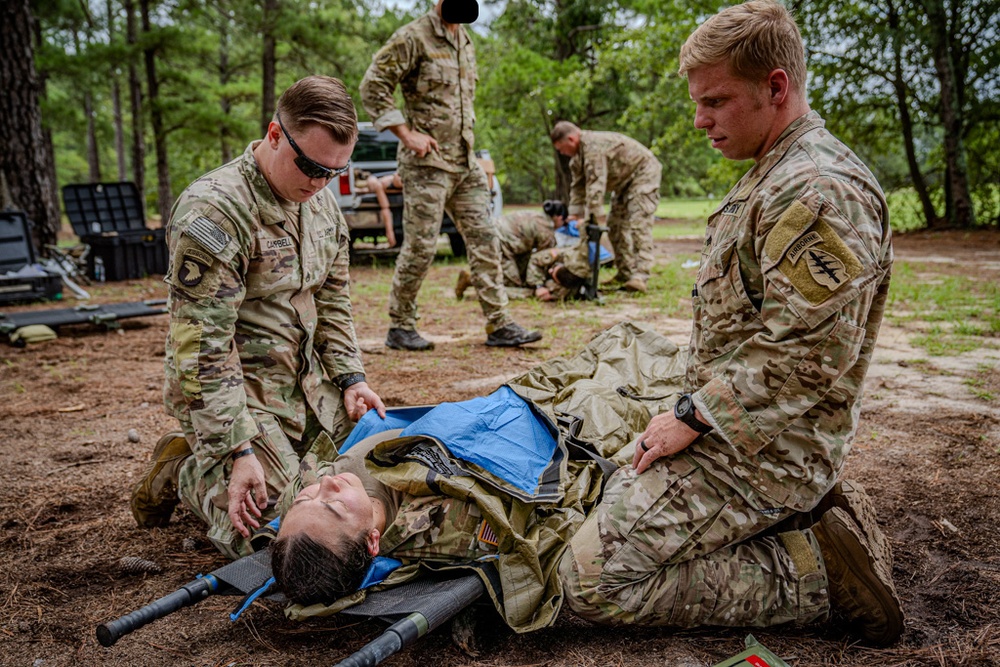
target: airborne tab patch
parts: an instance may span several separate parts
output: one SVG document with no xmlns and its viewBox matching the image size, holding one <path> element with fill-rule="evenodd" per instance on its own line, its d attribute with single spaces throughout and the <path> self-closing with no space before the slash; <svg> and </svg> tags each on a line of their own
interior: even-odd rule
<svg viewBox="0 0 1000 667">
<path fill-rule="evenodd" d="M 204 216 L 199 216 L 192 221 L 183 232 L 214 255 L 220 254 L 234 238 L 229 233 L 219 227 L 217 223 Z"/>
</svg>

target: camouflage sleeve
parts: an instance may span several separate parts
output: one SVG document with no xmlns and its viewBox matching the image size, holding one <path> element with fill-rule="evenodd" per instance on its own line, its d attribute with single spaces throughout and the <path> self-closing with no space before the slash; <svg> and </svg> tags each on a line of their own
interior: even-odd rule
<svg viewBox="0 0 1000 667">
<path fill-rule="evenodd" d="M 360 85 L 360 89 L 362 104 L 376 128 L 380 131 L 393 126 L 405 124 L 406 120 L 403 114 L 396 106 L 394 95 L 395 89 L 400 82 L 413 68 L 417 61 L 418 52 L 417 43 L 405 33 L 397 32 L 373 57 Z"/>
<path fill-rule="evenodd" d="M 865 325 L 880 281 L 886 270 L 878 263 L 878 232 L 887 222 L 856 187 L 842 181 L 832 179 L 804 187 L 792 202 L 770 207 L 762 214 L 756 245 L 763 277 L 764 295 L 759 310 L 763 329 L 735 348 L 718 374 L 694 395 L 696 405 L 730 444 L 752 456 L 796 420 L 823 399 L 856 363 L 865 339 Z M 725 280 L 730 275 L 726 268 L 734 258 L 734 240 L 722 243 L 704 260 L 699 275 L 699 289 L 709 280 Z M 724 328 L 729 320 L 747 316 L 732 304 L 703 302 L 706 329 Z M 848 208 L 843 205 L 848 200 L 869 202 L 868 206 Z M 850 220 L 841 211 L 852 210 Z"/>
<path fill-rule="evenodd" d="M 544 285 L 549 278 L 548 273 L 548 269 L 555 263 L 558 256 L 558 250 L 554 247 L 533 253 L 530 258 L 525 279 L 526 285 L 533 286 L 539 286 Z"/>
<path fill-rule="evenodd" d="M 604 214 L 604 203 L 608 177 L 607 154 L 602 152 L 598 155 L 588 155 L 584 165 L 585 193 L 585 203 L 588 213 L 601 218 Z"/>
<path fill-rule="evenodd" d="M 223 457 L 258 434 L 258 428 L 247 407 L 240 358 L 234 339 L 238 310 L 245 295 L 243 272 L 248 256 L 234 223 L 215 208 L 199 205 L 171 221 L 168 242 L 171 255 L 170 269 L 165 279 L 169 286 L 170 328 L 167 343 L 169 359 L 168 373 L 172 372 L 186 402 L 197 438 L 198 453 L 204 456 Z"/>
<path fill-rule="evenodd" d="M 352 304 L 350 294 L 349 257 L 350 237 L 346 223 L 339 211 L 334 208 L 338 231 L 339 251 L 334 266 L 314 298 L 317 310 L 316 350 L 321 356 L 324 368 L 331 380 L 345 373 L 364 373 L 364 368 L 354 326 Z"/>
<path fill-rule="evenodd" d="M 570 181 L 568 211 L 569 215 L 582 219 L 586 212 L 586 186 L 583 169 L 582 161 L 579 154 L 570 159 Z"/>
</svg>

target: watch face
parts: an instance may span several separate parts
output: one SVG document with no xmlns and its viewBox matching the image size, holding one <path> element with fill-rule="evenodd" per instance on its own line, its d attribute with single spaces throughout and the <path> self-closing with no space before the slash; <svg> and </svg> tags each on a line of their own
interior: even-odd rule
<svg viewBox="0 0 1000 667">
<path fill-rule="evenodd" d="M 676 405 L 676 411 L 678 416 L 681 417 L 686 416 L 692 412 L 693 402 L 690 395 L 684 394 L 678 401 Z"/>
</svg>

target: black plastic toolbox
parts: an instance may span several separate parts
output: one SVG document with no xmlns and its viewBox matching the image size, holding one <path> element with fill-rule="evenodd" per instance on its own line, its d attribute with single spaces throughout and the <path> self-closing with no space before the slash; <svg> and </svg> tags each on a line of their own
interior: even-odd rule
<svg viewBox="0 0 1000 667">
<path fill-rule="evenodd" d="M 25 213 L 17 210 L 0 210 L 0 303 L 61 298 L 62 286 L 61 276 L 40 270 L 45 275 L 8 275 L 20 271 L 36 262 L 35 251 L 30 232 L 31 226 Z"/>
<path fill-rule="evenodd" d="M 165 229 L 147 229 L 144 209 L 136 185 L 130 181 L 117 183 L 74 184 L 63 186 L 62 193 L 66 213 L 75 232 L 91 249 L 88 259 L 88 276 L 97 279 L 95 264 L 98 257 L 103 264 L 105 280 L 116 281 L 139 278 L 149 275 L 167 273 L 168 253 L 165 238 Z"/>
</svg>

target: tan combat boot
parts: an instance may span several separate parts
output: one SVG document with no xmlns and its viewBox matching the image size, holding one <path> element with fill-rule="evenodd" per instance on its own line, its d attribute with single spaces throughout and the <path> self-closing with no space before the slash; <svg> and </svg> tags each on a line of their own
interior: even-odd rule
<svg viewBox="0 0 1000 667">
<path fill-rule="evenodd" d="M 174 509 L 179 502 L 177 487 L 180 467 L 183 462 L 192 452 L 184 435 L 179 432 L 172 432 L 161 437 L 153 451 L 150 465 L 142 478 L 132 489 L 130 505 L 138 526 L 148 528 L 167 526 Z"/>
<path fill-rule="evenodd" d="M 611 278 L 601 281 L 600 286 L 618 286 L 623 284 L 628 281 L 628 277 L 624 276 L 619 270 Z"/>
<path fill-rule="evenodd" d="M 819 545 L 826 570 L 832 611 L 842 615 L 862 636 L 867 642 L 875 646 L 887 646 L 898 640 L 904 629 L 901 605 L 892 580 L 892 555 L 878 546 L 886 540 L 876 524 L 863 519 L 859 524 L 841 507 L 834 507 L 823 515 L 820 521 L 811 528 Z"/>
<path fill-rule="evenodd" d="M 627 292 L 638 293 L 647 293 L 647 285 L 646 281 L 640 278 L 631 278 L 623 284 L 620 289 Z"/>
<path fill-rule="evenodd" d="M 466 291 L 472 284 L 472 278 L 470 273 L 467 269 L 462 269 L 458 276 L 455 288 L 455 295 L 458 300 L 462 300 Z"/>
</svg>

